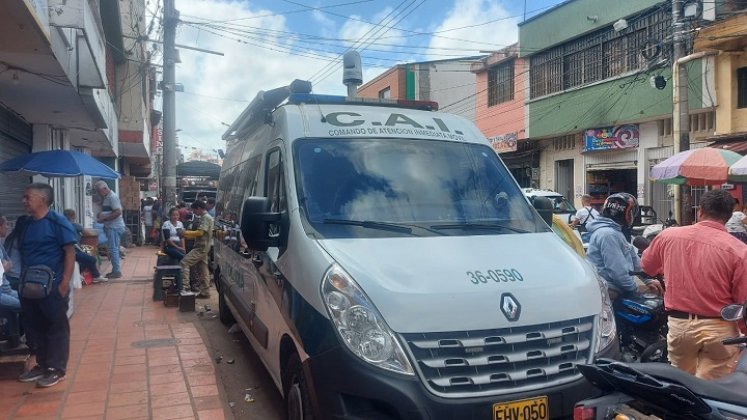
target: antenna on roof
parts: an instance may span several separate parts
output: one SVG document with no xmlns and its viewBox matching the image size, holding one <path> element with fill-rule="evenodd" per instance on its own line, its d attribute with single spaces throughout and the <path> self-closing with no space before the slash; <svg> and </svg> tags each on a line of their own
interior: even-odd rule
<svg viewBox="0 0 747 420">
<path fill-rule="evenodd" d="M 363 83 L 362 78 L 362 68 L 360 56 L 357 51 L 347 51 L 343 57 L 343 82 L 347 87 L 348 90 L 347 97 L 355 97 L 357 93 L 357 87 Z"/>
</svg>

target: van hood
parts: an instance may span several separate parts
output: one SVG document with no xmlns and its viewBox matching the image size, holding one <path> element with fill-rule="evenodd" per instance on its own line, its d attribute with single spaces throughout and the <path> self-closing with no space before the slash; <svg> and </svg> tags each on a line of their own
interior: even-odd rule
<svg viewBox="0 0 747 420">
<path fill-rule="evenodd" d="M 532 325 L 597 315 L 602 307 L 599 285 L 592 268 L 551 232 L 542 233 L 472 236 L 453 236 L 418 238 L 381 238 L 323 239 L 318 242 L 361 287 L 394 331 L 400 333 L 474 330 Z M 509 321 L 501 308 L 501 298 L 509 293 L 520 306 L 518 320 Z M 505 281 L 498 271 L 506 270 L 519 280 Z"/>
</svg>

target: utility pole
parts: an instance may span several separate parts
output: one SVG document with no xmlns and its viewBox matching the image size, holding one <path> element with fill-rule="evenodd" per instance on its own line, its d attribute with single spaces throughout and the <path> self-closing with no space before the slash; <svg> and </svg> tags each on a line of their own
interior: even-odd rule
<svg viewBox="0 0 747 420">
<path fill-rule="evenodd" d="M 688 85 L 688 72 L 686 64 L 682 62 L 687 55 L 687 36 L 685 32 L 685 23 L 682 18 L 684 0 L 672 0 L 673 48 L 672 66 L 673 118 L 673 145 L 675 154 L 690 149 L 689 130 Z M 675 219 L 682 225 L 688 225 L 692 223 L 692 208 L 690 187 L 685 185 L 674 188 L 674 209 Z"/>
<path fill-rule="evenodd" d="M 179 15 L 174 5 L 174 0 L 164 0 L 164 60 L 162 85 L 163 97 L 163 163 L 162 167 L 163 181 L 163 198 L 164 204 L 169 203 L 176 204 L 176 124 L 175 117 L 176 113 L 175 106 L 175 66 L 177 55 L 175 44 L 176 28 L 178 23 Z"/>
</svg>

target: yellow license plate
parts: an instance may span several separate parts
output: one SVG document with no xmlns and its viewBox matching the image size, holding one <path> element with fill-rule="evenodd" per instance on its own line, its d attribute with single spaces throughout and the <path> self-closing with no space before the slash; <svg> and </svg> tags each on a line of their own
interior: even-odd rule
<svg viewBox="0 0 747 420">
<path fill-rule="evenodd" d="M 534 398 L 493 404 L 494 420 L 546 420 L 550 418 L 549 415 L 548 398 L 544 396 Z"/>
</svg>

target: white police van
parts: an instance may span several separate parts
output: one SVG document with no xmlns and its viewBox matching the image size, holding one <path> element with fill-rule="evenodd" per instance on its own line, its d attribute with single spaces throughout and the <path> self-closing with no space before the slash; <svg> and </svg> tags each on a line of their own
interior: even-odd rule
<svg viewBox="0 0 747 420">
<path fill-rule="evenodd" d="M 589 395 L 591 390 L 575 366 L 617 353 L 615 328 L 605 289 L 591 267 L 561 242 L 535 210 L 481 132 L 469 120 L 433 111 L 434 103 L 408 103 L 310 94 L 310 83 L 296 81 L 288 87 L 261 92 L 227 132 L 228 149 L 221 174 L 217 207 L 215 253 L 221 321 L 238 323 L 286 399 L 289 418 L 452 419 L 543 419 L 571 414 L 575 402 Z"/>
</svg>

